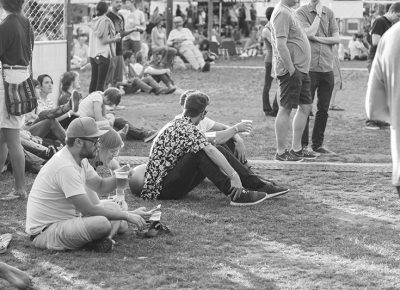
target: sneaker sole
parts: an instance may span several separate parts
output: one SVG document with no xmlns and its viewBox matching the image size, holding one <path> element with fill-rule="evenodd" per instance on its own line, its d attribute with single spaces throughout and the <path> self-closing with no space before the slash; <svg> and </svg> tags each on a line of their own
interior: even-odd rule
<svg viewBox="0 0 400 290">
<path fill-rule="evenodd" d="M 283 195 L 289 192 L 289 189 L 279 192 L 271 194 L 267 194 L 267 199 L 273 198 L 279 196 Z"/>
<path fill-rule="evenodd" d="M 297 161 L 293 161 L 283 160 L 274 159 L 275 162 L 289 162 L 293 163 L 302 162 L 305 160 L 303 159 L 301 159 Z"/>
<path fill-rule="evenodd" d="M 237 203 L 233 201 L 230 202 L 230 205 L 233 206 L 250 206 L 258 204 L 268 199 L 268 195 L 266 194 L 267 195 L 263 198 L 255 202 L 249 203 Z"/>
<path fill-rule="evenodd" d="M 146 144 L 147 143 L 151 141 L 157 136 L 158 132 L 156 132 L 151 135 L 147 137 L 143 140 Z"/>
<path fill-rule="evenodd" d="M 372 130 L 378 130 L 381 128 L 379 127 L 365 127 L 365 129 Z"/>
</svg>

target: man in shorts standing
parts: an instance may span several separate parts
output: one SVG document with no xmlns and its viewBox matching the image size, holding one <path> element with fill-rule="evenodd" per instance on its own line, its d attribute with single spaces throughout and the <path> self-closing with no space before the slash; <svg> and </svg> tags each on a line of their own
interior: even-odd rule
<svg viewBox="0 0 400 290">
<path fill-rule="evenodd" d="M 298 22 L 294 10 L 291 8 L 296 5 L 297 0 L 281 0 L 275 8 L 271 17 L 271 35 L 273 50 L 275 71 L 278 79 L 281 92 L 279 103 L 279 109 L 276 120 L 275 125 L 277 144 L 277 152 L 275 156 L 275 161 L 303 161 L 303 152 L 301 139 L 311 107 L 312 101 L 310 93 L 310 78 L 308 74 L 310 66 L 311 56 L 311 48 L 306 34 Z M 290 151 L 286 149 L 286 142 L 289 129 L 290 115 L 292 108 L 297 106 L 297 111 L 293 120 L 293 133 L 292 146 Z"/>
</svg>

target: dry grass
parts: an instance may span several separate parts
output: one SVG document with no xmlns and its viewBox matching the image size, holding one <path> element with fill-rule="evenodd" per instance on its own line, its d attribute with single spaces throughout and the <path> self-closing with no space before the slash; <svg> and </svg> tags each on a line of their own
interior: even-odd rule
<svg viewBox="0 0 400 290">
<path fill-rule="evenodd" d="M 174 236 L 164 236 L 148 240 L 139 239 L 132 230 L 126 235 L 117 238 L 118 245 L 112 254 L 97 254 L 83 251 L 71 252 L 48 252 L 32 248 L 24 232 L 25 201 L 0 203 L 1 232 L 14 232 L 14 240 L 7 254 L 1 256 L 2 260 L 26 270 L 33 278 L 36 289 L 359 289 L 396 289 L 400 287 L 400 260 L 397 256 L 400 246 L 398 242 L 398 200 L 390 185 L 390 174 L 321 172 L 264 171 L 259 173 L 291 187 L 290 195 L 249 208 L 236 208 L 228 206 L 228 201 L 212 184 L 205 182 L 181 201 L 162 201 L 164 222 L 174 231 Z M 192 72 L 176 73 L 175 78 L 179 87 L 202 89 L 212 97 L 212 103 L 208 110 L 210 117 L 231 124 L 243 118 L 254 120 L 255 132 L 246 140 L 249 159 L 271 159 L 274 152 L 273 118 L 264 118 L 261 107 L 263 70 L 234 70 L 213 68 L 210 74 L 201 74 Z M 341 154 L 335 157 L 325 157 L 319 161 L 363 162 L 390 162 L 389 131 L 369 131 L 364 129 L 364 99 L 367 72 L 345 72 L 344 90 L 338 94 L 338 105 L 345 107 L 345 112 L 331 112 L 326 133 L 326 146 Z M 138 94 L 124 97 L 123 104 L 130 108 L 118 113 L 137 124 L 158 128 L 179 112 L 178 95 L 156 96 Z M 129 141 L 123 154 L 147 156 L 150 144 Z M 0 175 L 0 188 L 2 192 L 9 190 L 12 184 L 11 175 Z M 152 204 L 128 195 L 129 207 Z M 263 65 L 259 59 L 238 64 Z M 28 174 L 28 183 L 35 177 Z M 0 288 L 7 286 L 0 282 Z"/>
</svg>

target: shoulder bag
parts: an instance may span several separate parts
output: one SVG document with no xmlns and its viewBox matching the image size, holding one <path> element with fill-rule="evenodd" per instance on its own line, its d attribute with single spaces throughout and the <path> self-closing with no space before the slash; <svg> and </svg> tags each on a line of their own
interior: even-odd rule
<svg viewBox="0 0 400 290">
<path fill-rule="evenodd" d="M 2 69 L 2 75 L 4 87 L 5 100 L 7 111 L 10 115 L 21 116 L 34 110 L 38 105 L 38 100 L 33 82 L 32 73 L 32 54 L 31 31 L 30 22 L 28 28 L 28 33 L 30 56 L 29 66 L 22 66 L 16 65 L 14 66 L 3 64 Z"/>
</svg>

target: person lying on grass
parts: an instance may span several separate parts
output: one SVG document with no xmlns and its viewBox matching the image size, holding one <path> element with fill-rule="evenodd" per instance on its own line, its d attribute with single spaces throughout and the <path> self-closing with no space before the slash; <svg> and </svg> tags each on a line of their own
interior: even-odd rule
<svg viewBox="0 0 400 290">
<path fill-rule="evenodd" d="M 145 212 L 142 208 L 134 211 L 122 211 L 116 203 L 99 203 L 93 200 L 93 192 L 101 194 L 110 193 L 116 189 L 116 180 L 114 176 L 106 178 L 100 177 L 86 159 L 95 157 L 98 151 L 99 137 L 103 135 L 108 131 L 99 130 L 94 119 L 87 117 L 81 117 L 72 121 L 66 132 L 66 146 L 51 158 L 43 167 L 35 179 L 28 199 L 26 221 L 26 232 L 30 235 L 30 239 L 35 247 L 43 249 L 60 250 L 75 250 L 85 247 L 101 252 L 110 252 L 113 246 L 112 236 L 119 232 L 126 231 L 127 227 L 126 221 L 141 230 L 145 225 L 145 219 L 150 217 L 152 211 Z M 88 195 L 88 188 L 93 191 L 92 195 Z"/>
<path fill-rule="evenodd" d="M 215 132 L 215 136 L 208 137 L 209 141 L 214 143 L 214 145 L 220 145 L 229 150 L 239 159 L 242 164 L 246 164 L 247 162 L 244 142 L 238 133 L 247 132 L 251 131 L 252 127 L 251 123 L 247 122 L 241 122 L 233 126 L 229 126 L 215 121 L 205 116 L 199 123 L 196 127 L 203 133 L 210 132 Z M 184 105 L 187 95 L 194 92 L 194 90 L 188 90 L 181 94 L 180 99 L 180 104 L 184 112 Z M 178 117 L 182 117 L 182 114 L 177 116 Z"/>
<path fill-rule="evenodd" d="M 200 183 L 206 177 L 212 181 L 225 195 L 230 197 L 231 205 L 242 206 L 257 204 L 267 199 L 287 193 L 288 189 L 279 186 L 271 182 L 264 181 L 245 166 L 228 150 L 219 145 L 215 147 L 210 143 L 202 132 L 196 127 L 207 113 L 206 109 L 209 103 L 209 96 L 199 91 L 195 91 L 187 95 L 184 105 L 183 117 L 175 119 L 163 127 L 153 141 L 144 177 L 144 185 L 140 195 L 143 199 L 177 199 L 183 197 Z"/>
</svg>

